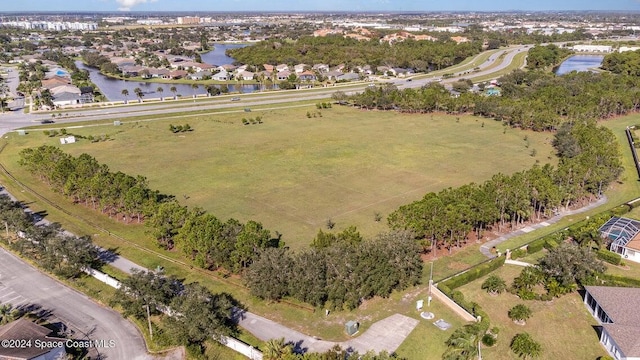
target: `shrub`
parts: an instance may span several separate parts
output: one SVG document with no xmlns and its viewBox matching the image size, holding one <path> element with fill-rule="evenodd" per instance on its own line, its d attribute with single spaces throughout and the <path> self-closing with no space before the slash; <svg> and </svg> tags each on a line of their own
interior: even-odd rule
<svg viewBox="0 0 640 360">
<path fill-rule="evenodd" d="M 489 334 L 485 334 L 482 338 L 482 344 L 488 347 L 491 347 L 495 345 L 497 340 L 496 339 L 493 335 Z"/>
<path fill-rule="evenodd" d="M 452 290 L 468 283 L 486 275 L 501 267 L 504 263 L 506 257 L 502 256 L 479 265 L 469 270 L 451 278 L 442 283 Z"/>
<path fill-rule="evenodd" d="M 596 254 L 598 258 L 611 264 L 615 265 L 619 265 L 622 261 L 622 257 L 618 254 L 605 249 L 599 249 Z"/>
<path fill-rule="evenodd" d="M 558 242 L 557 241 L 552 239 L 548 239 L 545 243 L 544 247 L 546 248 L 544 249 L 550 250 L 555 248 L 559 246 Z"/>
<path fill-rule="evenodd" d="M 527 255 L 527 250 L 523 249 L 516 249 L 511 252 L 511 259 L 514 260 L 523 257 Z"/>
<path fill-rule="evenodd" d="M 523 304 L 518 304 L 511 308 L 508 312 L 508 316 L 511 320 L 516 321 L 523 321 L 523 322 L 530 318 L 532 314 L 532 312 L 530 308 Z"/>
<path fill-rule="evenodd" d="M 536 253 L 542 250 L 546 242 L 546 238 L 542 238 L 538 239 L 528 244 L 527 248 L 527 252 L 530 254 Z"/>
</svg>

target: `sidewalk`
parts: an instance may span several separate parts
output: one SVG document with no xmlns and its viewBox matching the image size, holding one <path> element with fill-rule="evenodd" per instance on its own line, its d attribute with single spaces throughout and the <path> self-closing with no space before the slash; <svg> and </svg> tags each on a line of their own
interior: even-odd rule
<svg viewBox="0 0 640 360">
<path fill-rule="evenodd" d="M 566 211 L 562 212 L 555 216 L 542 222 L 531 225 L 507 234 L 493 240 L 487 242 L 480 247 L 480 250 L 482 254 L 489 258 L 493 258 L 497 256 L 491 253 L 491 249 L 512 238 L 534 231 L 534 230 L 549 226 L 559 221 L 566 216 L 584 212 L 600 206 L 606 203 L 608 198 L 604 195 L 598 199 L 598 200 L 578 209 Z"/>
</svg>

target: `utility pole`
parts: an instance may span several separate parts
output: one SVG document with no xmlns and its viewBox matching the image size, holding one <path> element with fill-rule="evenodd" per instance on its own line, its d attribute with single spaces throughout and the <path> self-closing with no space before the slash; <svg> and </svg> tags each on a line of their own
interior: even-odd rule
<svg viewBox="0 0 640 360">
<path fill-rule="evenodd" d="M 146 306 L 145 304 L 147 314 L 148 324 L 150 337 L 151 339 L 153 338 L 153 334 L 150 317 L 150 311 L 148 303 Z"/>
</svg>

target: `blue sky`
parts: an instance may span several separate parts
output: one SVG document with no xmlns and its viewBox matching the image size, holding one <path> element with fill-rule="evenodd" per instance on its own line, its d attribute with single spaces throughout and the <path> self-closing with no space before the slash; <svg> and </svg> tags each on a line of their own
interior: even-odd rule
<svg viewBox="0 0 640 360">
<path fill-rule="evenodd" d="M 133 11 L 301 11 L 442 11 L 450 10 L 455 11 L 495 11 L 522 10 L 526 11 L 547 10 L 623 10 L 640 11 L 640 0 L 533 0 L 529 1 L 507 0 L 345 0 L 185 0 L 25 0 L 19 1 L 1 0 L 0 12 L 5 11 L 112 11 L 129 9 Z"/>
</svg>

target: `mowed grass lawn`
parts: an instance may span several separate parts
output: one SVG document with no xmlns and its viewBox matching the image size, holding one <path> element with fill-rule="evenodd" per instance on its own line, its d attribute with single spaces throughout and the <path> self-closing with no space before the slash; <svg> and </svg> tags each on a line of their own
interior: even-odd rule
<svg viewBox="0 0 640 360">
<path fill-rule="evenodd" d="M 321 110 L 322 117 L 308 118 L 306 112 L 316 112 L 315 107 L 259 111 L 249 113 L 200 115 L 177 120 L 131 123 L 116 127 L 109 125 L 67 130 L 74 134 L 99 136 L 108 133 L 113 140 L 95 143 L 84 140 L 61 147 L 75 156 L 87 152 L 114 170 L 148 177 L 151 188 L 173 195 L 184 205 L 202 207 L 222 219 L 233 217 L 243 221 L 253 219 L 261 222 L 268 228 L 283 234 L 283 240 L 294 249 L 306 246 L 329 219 L 336 223 L 335 231 L 355 224 L 363 234 L 370 236 L 388 230 L 384 217 L 400 206 L 421 198 L 428 192 L 486 180 L 498 172 L 509 173 L 530 168 L 537 161 L 543 163 L 554 161 L 550 133 L 527 132 L 503 127 L 500 122 L 469 116 L 450 116 L 438 114 L 415 115 L 337 107 Z M 9 135 L 9 145 L 0 156 L 1 162 L 19 178 L 29 177 L 17 164 L 17 154 L 22 148 L 47 144 L 61 146 L 57 138 L 49 138 L 35 130 L 25 136 Z M 173 134 L 168 130 L 170 124 L 191 124 L 194 132 Z M 261 116 L 264 124 L 242 125 L 241 119 Z M 373 219 L 378 212 L 384 219 L 378 223 Z"/>
<path fill-rule="evenodd" d="M 595 359 L 599 356 L 607 355 L 599 343 L 599 338 L 594 327 L 598 323 L 588 312 L 582 301 L 581 295 L 576 292 L 557 298 L 550 302 L 520 300 L 517 296 L 508 293 L 504 293 L 497 296 L 491 296 L 481 289 L 481 285 L 486 276 L 457 289 L 463 293 L 466 299 L 476 302 L 486 311 L 490 318 L 492 327 L 496 326 L 500 329 L 496 346 L 482 349 L 483 358 L 499 360 L 518 359 L 517 355 L 511 351 L 509 347 L 511 339 L 518 333 L 528 332 L 532 338 L 542 345 L 541 359 L 551 359 L 576 360 Z M 509 309 L 518 304 L 524 304 L 532 310 L 532 316 L 524 326 L 517 325 L 508 318 Z M 506 265 L 492 273 L 504 279 L 509 287 L 514 278 L 520 274 L 522 267 L 510 265 Z"/>
</svg>

